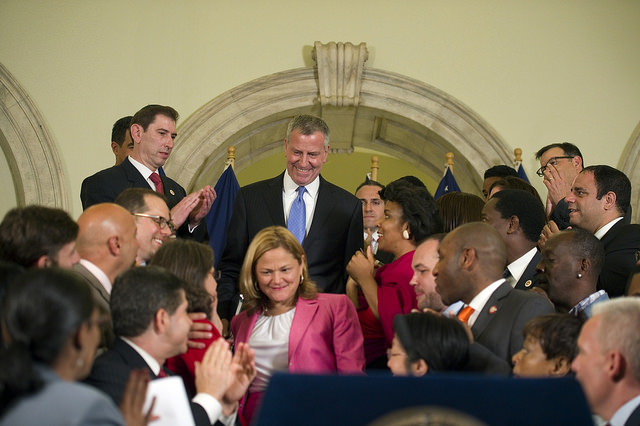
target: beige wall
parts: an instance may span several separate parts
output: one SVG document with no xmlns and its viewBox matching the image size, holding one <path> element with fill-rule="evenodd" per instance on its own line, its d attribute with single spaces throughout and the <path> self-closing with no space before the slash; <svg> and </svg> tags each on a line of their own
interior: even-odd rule
<svg viewBox="0 0 640 426">
<path fill-rule="evenodd" d="M 73 216 L 80 214 L 79 189 L 82 178 L 113 163 L 109 145 L 110 127 L 115 120 L 149 103 L 170 104 L 180 111 L 184 120 L 209 100 L 247 81 L 283 70 L 313 65 L 309 52 L 314 41 L 366 42 L 371 56 L 365 66 L 395 72 L 431 84 L 465 103 L 491 124 L 512 148 L 523 147 L 530 178 L 536 168 L 532 152 L 546 143 L 566 140 L 580 145 L 588 163 L 618 164 L 623 150 L 640 118 L 640 26 L 640 2 L 633 0 L 595 1 L 421 0 L 389 2 L 380 0 L 239 1 L 98 1 L 1 0 L 0 5 L 0 62 L 12 73 L 38 107 L 60 151 L 68 182 Z M 2 213 L 16 203 L 12 185 L 0 189 L 0 209 Z"/>
</svg>

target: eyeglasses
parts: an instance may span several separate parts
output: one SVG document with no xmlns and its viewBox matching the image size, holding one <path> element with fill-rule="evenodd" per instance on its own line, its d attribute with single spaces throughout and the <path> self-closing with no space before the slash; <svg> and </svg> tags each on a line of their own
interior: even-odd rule
<svg viewBox="0 0 640 426">
<path fill-rule="evenodd" d="M 549 165 L 556 166 L 559 159 L 571 159 L 575 157 L 573 156 L 556 156 L 558 157 L 553 157 L 549 159 L 545 165 L 539 168 L 536 172 L 536 174 L 540 177 L 544 177 L 544 173 L 548 167 Z"/>
<path fill-rule="evenodd" d="M 148 218 L 152 220 L 162 229 L 164 229 L 168 227 L 171 232 L 175 232 L 176 228 L 172 221 L 168 220 L 161 216 L 145 214 L 143 213 L 133 213 L 134 216 Z"/>
</svg>

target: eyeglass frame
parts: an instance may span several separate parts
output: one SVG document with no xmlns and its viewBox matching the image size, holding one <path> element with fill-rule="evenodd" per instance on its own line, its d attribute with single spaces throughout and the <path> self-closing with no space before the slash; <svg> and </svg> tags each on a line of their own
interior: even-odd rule
<svg viewBox="0 0 640 426">
<path fill-rule="evenodd" d="M 172 233 L 176 232 L 176 227 L 174 223 L 170 219 L 168 220 L 161 216 L 156 215 L 152 215 L 141 213 L 132 213 L 133 216 L 139 217 L 143 217 L 148 218 L 152 220 L 163 230 L 167 226 Z"/>
<path fill-rule="evenodd" d="M 559 160 L 560 159 L 572 159 L 576 156 L 557 156 L 549 159 L 545 164 L 545 165 L 536 170 L 536 174 L 540 177 L 544 177 L 544 171 L 547 169 L 550 162 Z M 555 167 L 555 164 L 551 164 L 554 165 Z"/>
</svg>

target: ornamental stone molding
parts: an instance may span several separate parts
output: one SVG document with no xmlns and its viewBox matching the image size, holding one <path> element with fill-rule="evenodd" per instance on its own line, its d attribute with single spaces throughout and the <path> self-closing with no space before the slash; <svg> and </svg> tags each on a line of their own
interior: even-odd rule
<svg viewBox="0 0 640 426">
<path fill-rule="evenodd" d="M 39 204 L 69 210 L 68 192 L 64 170 L 61 163 L 56 146 L 39 112 L 27 94 L 4 66 L 0 63 L 0 144 L 10 169 L 17 199 L 17 205 Z"/>
<path fill-rule="evenodd" d="M 384 70 L 362 68 L 361 80 L 355 78 L 347 86 L 355 88 L 360 85 L 359 93 L 349 92 L 347 106 L 343 95 L 321 89 L 320 74 L 323 82 L 344 80 L 345 74 L 341 76 L 331 74 L 342 72 L 338 66 L 328 66 L 322 72 L 316 67 L 294 69 L 259 78 L 230 90 L 211 100 L 181 124 L 175 146 L 166 168 L 168 174 L 175 177 L 189 190 L 215 183 L 224 169 L 228 146 L 236 146 L 236 170 L 241 170 L 259 160 L 283 152 L 283 141 L 288 121 L 295 115 L 303 113 L 313 114 L 333 120 L 331 146 L 333 152 L 351 152 L 354 146 L 392 155 L 418 167 L 437 182 L 442 176 L 447 151 L 455 154 L 455 173 L 458 183 L 469 191 L 480 193 L 484 170 L 496 164 L 512 164 L 512 152 L 494 129 L 476 113 L 457 99 L 426 83 Z M 366 46 L 362 43 L 358 47 L 350 68 L 362 66 L 366 58 Z M 315 59 L 322 50 L 316 42 Z M 344 126 L 335 127 L 335 122 L 341 119 Z M 339 147 L 337 150 L 335 134 L 339 134 Z"/>
<path fill-rule="evenodd" d="M 632 189 L 631 199 L 632 213 L 631 223 L 638 223 L 638 219 L 640 216 L 640 134 L 640 124 L 639 122 L 632 134 L 620 159 L 618 168 L 630 178 Z"/>
</svg>

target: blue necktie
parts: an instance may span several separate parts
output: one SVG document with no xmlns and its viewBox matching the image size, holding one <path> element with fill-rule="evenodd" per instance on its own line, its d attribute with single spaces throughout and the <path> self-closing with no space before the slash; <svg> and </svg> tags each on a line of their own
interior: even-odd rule
<svg viewBox="0 0 640 426">
<path fill-rule="evenodd" d="M 298 241 L 302 244 L 306 233 L 306 209 L 303 197 L 305 190 L 305 186 L 300 186 L 297 190 L 298 194 L 291 207 L 287 224 L 288 229 L 291 231 Z"/>
</svg>

